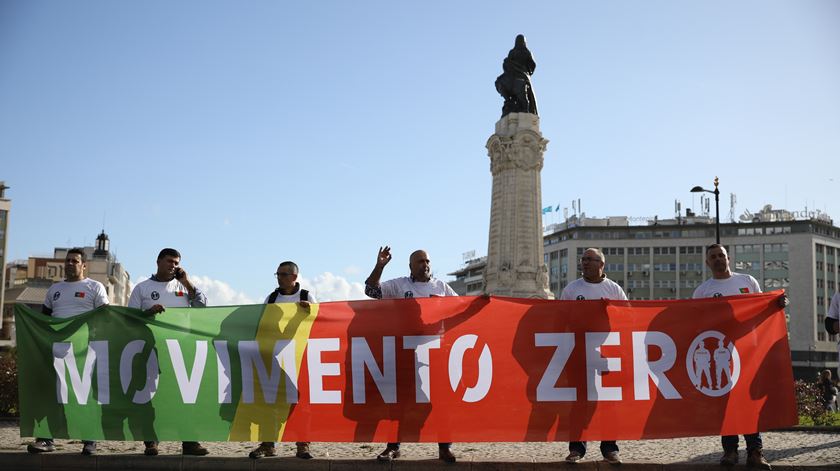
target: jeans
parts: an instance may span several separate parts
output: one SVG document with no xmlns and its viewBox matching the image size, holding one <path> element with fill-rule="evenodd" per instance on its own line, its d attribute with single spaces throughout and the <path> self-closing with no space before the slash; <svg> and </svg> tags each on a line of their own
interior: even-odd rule
<svg viewBox="0 0 840 471">
<path fill-rule="evenodd" d="M 746 443 L 747 451 L 751 451 L 755 449 L 762 449 L 762 440 L 760 432 L 753 434 L 745 434 L 744 437 Z M 724 450 L 725 451 L 737 450 L 739 443 L 739 437 L 736 435 L 732 436 L 721 436 L 721 443 Z"/>
<path fill-rule="evenodd" d="M 606 455 L 607 453 L 615 451 L 619 451 L 616 441 L 601 441 L 600 448 L 602 455 Z M 569 442 L 569 452 L 578 452 L 582 456 L 584 456 L 586 452 L 586 442 L 579 441 L 575 442 Z"/>
</svg>

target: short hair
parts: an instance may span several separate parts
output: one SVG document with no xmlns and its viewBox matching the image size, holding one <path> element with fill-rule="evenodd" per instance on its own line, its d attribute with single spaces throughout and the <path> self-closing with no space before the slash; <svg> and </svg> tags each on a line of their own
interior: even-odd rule
<svg viewBox="0 0 840 471">
<path fill-rule="evenodd" d="M 707 256 L 709 252 L 714 249 L 719 248 L 727 252 L 726 247 L 719 243 L 715 243 L 706 247 L 705 253 Z"/>
<path fill-rule="evenodd" d="M 165 248 L 160 251 L 160 252 L 157 258 L 157 260 L 159 260 L 163 258 L 168 256 L 175 257 L 180 259 L 181 255 L 176 249 L 172 248 Z"/>
<path fill-rule="evenodd" d="M 594 251 L 600 257 L 602 262 L 606 262 L 605 256 L 601 249 L 592 247 L 593 248 L 588 248 L 584 250 L 584 254 L 588 251 Z"/>
<path fill-rule="evenodd" d="M 81 261 L 86 264 L 86 255 L 83 249 L 81 248 L 75 247 L 77 248 L 72 248 L 67 251 L 66 256 L 65 258 L 69 258 L 71 254 L 76 254 L 80 255 Z"/>
<path fill-rule="evenodd" d="M 299 269 L 297 265 L 297 264 L 291 261 L 285 261 L 281 263 L 280 263 L 278 267 L 278 270 L 283 267 L 291 267 L 293 271 L 294 275 L 299 273 Z"/>
</svg>

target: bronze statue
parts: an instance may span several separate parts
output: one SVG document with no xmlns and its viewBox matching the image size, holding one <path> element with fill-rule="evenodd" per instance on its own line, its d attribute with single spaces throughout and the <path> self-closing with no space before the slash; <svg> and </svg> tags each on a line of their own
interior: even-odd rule
<svg viewBox="0 0 840 471">
<path fill-rule="evenodd" d="M 531 53 L 528 49 L 524 35 L 520 34 L 516 36 L 515 45 L 503 62 L 503 74 L 496 78 L 495 85 L 497 90 L 505 100 L 503 105 L 502 116 L 515 112 L 533 113 L 531 114 L 538 115 L 535 97 L 530 77 L 534 72 L 536 65 Z"/>
</svg>

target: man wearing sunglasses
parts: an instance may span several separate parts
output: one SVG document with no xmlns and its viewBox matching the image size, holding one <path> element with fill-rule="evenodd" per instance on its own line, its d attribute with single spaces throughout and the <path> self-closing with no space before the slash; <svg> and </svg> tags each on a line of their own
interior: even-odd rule
<svg viewBox="0 0 840 471">
<path fill-rule="evenodd" d="M 299 303 L 303 308 L 308 308 L 311 303 L 317 303 L 315 297 L 306 290 L 301 288 L 300 284 L 297 280 L 299 271 L 298 265 L 291 261 L 284 261 L 278 267 L 276 273 L 278 287 L 265 300 L 264 304 L 285 303 Z M 257 448 L 249 453 L 249 457 L 253 459 L 276 456 L 276 442 L 262 442 Z M 296 458 L 311 459 L 314 458 L 310 451 L 310 442 L 296 442 Z"/>
<path fill-rule="evenodd" d="M 585 250 L 580 261 L 581 269 L 583 276 L 567 285 L 561 294 L 560 300 L 595 300 L 600 299 L 627 300 L 627 296 L 621 286 L 606 277 L 604 273 L 605 259 L 603 252 L 595 247 Z M 616 441 L 601 441 L 600 449 L 605 461 L 612 465 L 617 465 L 621 464 L 618 447 Z M 586 442 L 578 441 L 569 443 L 569 454 L 564 460 L 568 463 L 576 463 L 582 459 L 586 452 Z"/>
</svg>

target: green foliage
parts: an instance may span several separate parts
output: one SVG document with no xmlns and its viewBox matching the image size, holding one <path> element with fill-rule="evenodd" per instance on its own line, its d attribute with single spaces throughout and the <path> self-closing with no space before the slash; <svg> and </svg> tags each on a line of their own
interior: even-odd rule
<svg viewBox="0 0 840 471">
<path fill-rule="evenodd" d="M 0 351 L 0 417 L 5 416 L 19 416 L 18 388 L 16 354 L 15 349 L 6 351 Z"/>
<path fill-rule="evenodd" d="M 826 410 L 822 398 L 822 394 L 817 384 L 813 382 L 809 382 L 802 380 L 795 381 L 795 387 L 799 420 L 799 425 L 804 425 L 827 426 L 840 424 L 840 417 L 837 413 L 833 413 Z"/>
</svg>

